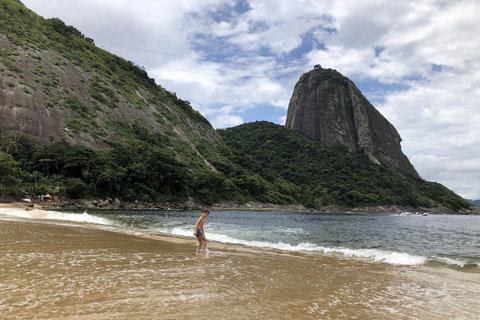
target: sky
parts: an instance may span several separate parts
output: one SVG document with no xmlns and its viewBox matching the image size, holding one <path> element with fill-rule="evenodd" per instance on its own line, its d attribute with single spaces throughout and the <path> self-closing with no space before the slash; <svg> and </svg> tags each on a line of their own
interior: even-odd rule
<svg viewBox="0 0 480 320">
<path fill-rule="evenodd" d="M 402 149 L 424 180 L 441 183 L 466 199 L 480 199 L 480 25 L 480 0 L 418 0 L 414 1 L 376 0 L 123 0 L 20 0 L 29 8 L 45 18 L 57 17 L 81 31 L 87 37 L 92 38 L 97 46 L 142 66 L 157 83 L 187 101 L 210 121 L 215 128 L 225 128 L 259 120 L 264 120 L 284 125 L 294 86 L 302 74 L 312 69 L 315 64 L 336 70 L 353 81 L 372 104 L 395 126 L 402 138 Z"/>
</svg>

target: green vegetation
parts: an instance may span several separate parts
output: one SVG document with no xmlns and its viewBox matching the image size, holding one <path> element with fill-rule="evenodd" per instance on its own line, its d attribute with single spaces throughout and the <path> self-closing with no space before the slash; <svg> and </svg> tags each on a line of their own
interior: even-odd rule
<svg viewBox="0 0 480 320">
<path fill-rule="evenodd" d="M 116 95 L 115 91 L 110 88 L 101 81 L 98 77 L 94 77 L 91 81 L 88 91 L 91 97 L 108 106 L 113 109 L 119 101 L 118 97 Z"/>
<path fill-rule="evenodd" d="M 10 197 L 14 199 L 18 198 L 22 195 L 20 187 L 20 183 L 21 169 L 20 163 L 16 161 L 10 153 L 18 151 L 17 144 L 17 138 L 12 136 L 4 136 L 2 132 L 2 128 L 0 126 L 0 198 Z"/>
<path fill-rule="evenodd" d="M 5 60 L 5 58 L 2 62 L 7 68 L 9 70 L 18 74 L 21 74 L 22 72 L 22 70 L 14 64 L 8 60 Z"/>
<path fill-rule="evenodd" d="M 15 139 L 16 146 L 8 156 L 13 162 L 24 169 L 22 173 L 16 173 L 22 180 L 21 186 L 33 195 L 37 195 L 48 192 L 64 198 L 92 198 L 115 197 L 125 201 L 132 201 L 136 200 L 159 203 L 185 201 L 189 195 L 195 197 L 208 204 L 224 199 L 239 201 L 254 200 L 252 192 L 265 182 L 256 181 L 254 175 L 250 176 L 242 169 L 212 150 L 206 151 L 205 155 L 224 169 L 235 173 L 242 185 L 236 186 L 221 172 L 215 172 L 205 166 L 204 161 L 185 143 L 174 142 L 162 136 L 151 134 L 139 126 L 131 126 L 125 123 L 112 123 L 112 128 L 124 137 L 124 142 L 109 141 L 113 147 L 109 150 L 96 150 L 86 147 L 71 145 L 64 140 L 53 141 L 50 146 L 40 146 L 34 141 L 21 136 Z M 77 123 L 73 118 L 69 124 Z M 212 149 L 211 145 L 207 143 L 204 145 Z M 3 138 L 8 141 L 11 136 Z"/>
<path fill-rule="evenodd" d="M 20 182 L 19 178 L 21 175 L 21 170 L 20 165 L 10 154 L 4 153 L 0 153 L 0 198 L 9 197 L 18 199 L 22 195 L 20 187 Z"/>
<path fill-rule="evenodd" d="M 271 191 L 286 194 L 309 207 L 318 207 L 330 205 L 352 207 L 387 205 L 403 205 L 432 207 L 440 204 L 455 210 L 469 207 L 468 203 L 460 197 L 440 184 L 428 182 L 397 170 L 386 163 L 375 165 L 362 153 L 349 153 L 345 148 L 328 146 L 293 132 L 285 127 L 266 122 L 255 122 L 219 131 L 224 141 L 233 151 L 239 161 L 239 165 L 250 168 L 268 182 L 272 183 L 278 188 Z"/>
<path fill-rule="evenodd" d="M 327 146 L 298 134 L 282 126 L 266 122 L 256 122 L 218 131 L 227 144 L 216 147 L 202 138 L 196 141 L 197 151 L 193 150 L 187 142 L 180 143 L 160 134 L 152 134 L 140 126 L 119 122 L 110 122 L 110 128 L 123 138 L 122 142 L 105 140 L 112 146 L 110 150 L 98 150 L 69 144 L 64 140 L 53 141 L 50 146 L 40 146 L 34 141 L 21 136 L 2 136 L 2 150 L 9 153 L 2 153 L 2 166 L 8 169 L 11 188 L 5 189 L 7 183 L 3 180 L 2 194 L 17 194 L 20 186 L 32 194 L 52 193 L 63 198 L 118 198 L 124 201 L 140 201 L 162 203 L 184 202 L 189 195 L 207 204 L 225 200 L 243 202 L 253 200 L 278 204 L 303 204 L 308 207 L 319 208 L 326 206 L 356 207 L 386 205 L 403 205 L 433 207 L 440 205 L 456 210 L 470 207 L 467 202 L 440 184 L 428 182 L 399 172 L 387 164 L 375 165 L 363 154 L 353 154 L 342 148 Z M 84 124 L 76 119 L 71 119 L 68 126 L 73 130 L 83 131 Z M 206 159 L 212 167 L 205 165 Z"/>
</svg>

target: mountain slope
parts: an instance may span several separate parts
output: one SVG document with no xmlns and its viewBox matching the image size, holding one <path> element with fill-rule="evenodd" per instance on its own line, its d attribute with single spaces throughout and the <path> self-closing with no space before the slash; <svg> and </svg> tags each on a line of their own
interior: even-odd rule
<svg viewBox="0 0 480 320">
<path fill-rule="evenodd" d="M 207 140 L 217 145 L 221 142 L 209 122 L 186 102 L 156 84 L 141 67 L 96 47 L 92 41 L 72 26 L 67 26 L 59 19 L 44 19 L 13 0 L 4 0 L 0 6 L 0 46 L 1 50 L 0 63 L 0 110 L 2 114 L 0 122 L 5 134 L 22 133 L 48 144 L 51 136 L 56 139 L 65 138 L 69 143 L 97 148 L 107 148 L 109 139 L 119 141 L 125 138 L 118 127 L 127 124 L 137 124 L 145 128 L 150 132 L 191 143 L 197 137 Z"/>
<path fill-rule="evenodd" d="M 282 126 L 266 122 L 254 122 L 227 129 L 218 130 L 226 144 L 233 150 L 239 159 L 243 159 L 240 164 L 246 166 L 250 163 L 256 163 L 255 171 L 262 177 L 278 185 L 278 189 L 310 207 L 321 207 L 331 205 L 350 207 L 389 205 L 401 205 L 417 207 L 429 207 L 444 206 L 457 210 L 471 206 L 466 201 L 440 184 L 425 181 L 412 174 L 404 174 L 387 162 L 378 165 L 371 162 L 366 154 L 349 152 L 345 146 L 330 146 L 316 139 L 311 139 Z M 281 187 L 283 181 L 285 187 Z"/>
<path fill-rule="evenodd" d="M 59 186 L 58 195 L 64 197 L 117 197 L 127 200 L 143 199 L 150 201 L 175 201 L 196 195 L 213 202 L 209 191 L 215 192 L 209 181 L 223 180 L 225 175 L 216 168 L 230 168 L 233 164 L 221 153 L 225 147 L 221 139 L 208 121 L 185 101 L 155 83 L 141 67 L 97 47 L 75 27 L 66 25 L 59 19 L 43 19 L 16 0 L 1 0 L 0 5 L 0 119 L 1 152 L 7 151 L 7 144 L 16 146 L 8 148 L 23 171 L 23 187 L 35 194 L 51 192 L 52 186 Z"/>
</svg>

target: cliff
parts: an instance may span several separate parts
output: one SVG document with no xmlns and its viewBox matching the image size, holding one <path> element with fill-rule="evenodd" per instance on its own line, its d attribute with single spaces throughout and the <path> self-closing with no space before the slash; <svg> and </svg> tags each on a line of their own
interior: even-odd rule
<svg viewBox="0 0 480 320">
<path fill-rule="evenodd" d="M 5 135 L 19 134 L 39 140 L 41 144 L 49 144 L 54 139 L 64 139 L 71 144 L 95 148 L 109 148 L 109 141 L 121 141 L 125 139 L 123 127 L 134 125 L 144 128 L 150 132 L 166 139 L 180 140 L 189 144 L 194 148 L 195 139 L 204 139 L 216 145 L 221 144 L 221 140 L 208 121 L 190 106 L 188 102 L 177 98 L 175 94 L 168 91 L 156 84 L 147 74 L 143 68 L 99 48 L 88 38 L 72 26 L 68 26 L 58 19 L 44 19 L 28 9 L 19 2 L 2 0 L 0 28 L 0 124 Z"/>
<path fill-rule="evenodd" d="M 402 151 L 400 144 L 402 140 L 399 134 L 392 124 L 365 98 L 353 82 L 336 71 L 331 69 L 322 69 L 317 67 L 301 76 L 295 87 L 289 104 L 286 123 L 286 127 L 312 138 L 317 139 L 328 145 L 341 145 L 346 146 L 350 152 L 363 152 L 368 155 L 371 161 L 378 164 L 382 160 L 391 164 L 402 171 L 418 176 L 416 171 Z"/>
</svg>

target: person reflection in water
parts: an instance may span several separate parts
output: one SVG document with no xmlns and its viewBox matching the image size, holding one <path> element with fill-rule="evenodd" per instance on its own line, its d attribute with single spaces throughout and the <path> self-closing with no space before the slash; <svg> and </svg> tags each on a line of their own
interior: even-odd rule
<svg viewBox="0 0 480 320">
<path fill-rule="evenodd" d="M 196 236 L 199 243 L 197 251 L 198 254 L 203 247 L 203 251 L 206 251 L 207 243 L 207 239 L 203 228 L 205 219 L 207 218 L 209 214 L 209 210 L 205 209 L 203 209 L 201 213 L 201 216 L 196 223 L 194 229 L 194 235 Z"/>
</svg>

